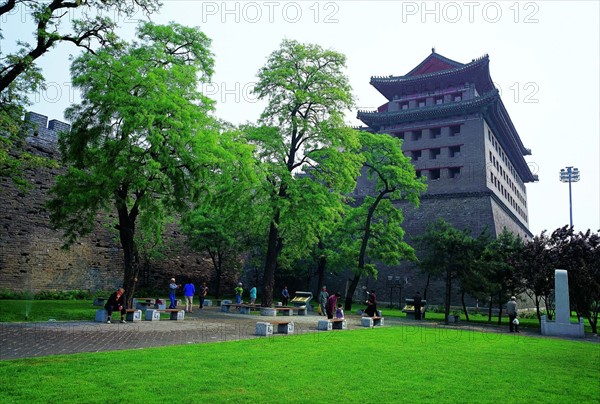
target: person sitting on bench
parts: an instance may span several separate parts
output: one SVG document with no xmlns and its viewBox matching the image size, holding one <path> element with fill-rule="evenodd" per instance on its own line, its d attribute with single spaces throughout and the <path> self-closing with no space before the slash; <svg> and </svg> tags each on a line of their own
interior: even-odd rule
<svg viewBox="0 0 600 404">
<path fill-rule="evenodd" d="M 341 303 L 337 305 L 336 314 L 335 318 L 338 319 L 344 319 L 344 312 L 342 307 L 343 307 Z"/>
<path fill-rule="evenodd" d="M 373 317 L 378 316 L 376 297 L 375 291 L 373 290 L 372 289 L 368 296 L 367 304 L 367 308 L 365 310 L 363 315 L 366 316 Z"/>
<path fill-rule="evenodd" d="M 104 307 L 107 312 L 107 323 L 110 325 L 111 321 L 112 311 L 120 311 L 121 315 L 120 323 L 126 323 L 125 319 L 126 309 L 124 292 L 124 288 L 120 288 L 112 294 L 111 294 L 107 302 Z"/>
</svg>

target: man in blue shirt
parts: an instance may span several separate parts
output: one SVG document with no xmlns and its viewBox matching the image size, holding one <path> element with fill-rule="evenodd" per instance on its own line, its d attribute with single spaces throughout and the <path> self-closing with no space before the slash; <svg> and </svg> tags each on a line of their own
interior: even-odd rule
<svg viewBox="0 0 600 404">
<path fill-rule="evenodd" d="M 287 286 L 286 285 L 282 291 L 282 304 L 283 306 L 287 306 L 289 301 L 289 294 Z"/>
<path fill-rule="evenodd" d="M 186 307 L 185 311 L 188 312 L 193 312 L 193 297 L 195 293 L 195 285 L 190 281 L 192 280 L 188 280 L 184 286 L 183 290 L 184 294 Z"/>
</svg>

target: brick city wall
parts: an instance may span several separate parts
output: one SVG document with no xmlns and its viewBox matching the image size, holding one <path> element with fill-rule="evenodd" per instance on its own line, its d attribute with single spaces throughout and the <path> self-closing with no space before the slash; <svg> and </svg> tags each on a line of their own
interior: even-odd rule
<svg viewBox="0 0 600 404">
<path fill-rule="evenodd" d="M 123 268 L 122 251 L 115 233 L 105 225 L 112 219 L 104 215 L 98 217 L 96 228 L 92 234 L 79 240 L 67 250 L 61 248 L 64 243 L 61 231 L 54 230 L 51 226 L 45 205 L 49 198 L 48 191 L 61 169 L 45 169 L 26 170 L 25 175 L 33 186 L 25 191 L 19 191 L 7 178 L 0 178 L 0 230 L 0 289 L 40 291 L 45 290 L 70 290 L 81 289 L 90 291 L 113 289 L 122 284 Z M 167 290 L 168 280 L 173 276 L 180 279 L 189 276 L 196 282 L 208 281 L 212 273 L 212 265 L 208 259 L 190 250 L 185 246 L 184 238 L 175 226 L 168 226 L 166 237 L 164 258 L 152 262 L 148 271 L 141 271 L 138 285 Z M 57 158 L 56 139 L 58 130 L 69 130 L 68 125 L 58 121 L 52 121 L 46 126 L 47 118 L 42 115 L 29 113 L 27 119 L 36 125 L 27 140 L 27 151 L 33 154 Z M 229 283 L 233 282 L 237 276 L 231 273 Z"/>
</svg>

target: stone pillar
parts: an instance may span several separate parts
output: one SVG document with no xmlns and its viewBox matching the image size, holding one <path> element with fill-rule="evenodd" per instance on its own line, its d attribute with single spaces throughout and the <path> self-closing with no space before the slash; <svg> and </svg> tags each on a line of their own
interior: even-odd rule
<svg viewBox="0 0 600 404">
<path fill-rule="evenodd" d="M 570 336 L 581 337 L 585 337 L 583 318 L 577 323 L 570 323 L 570 307 L 568 281 L 568 274 L 566 270 L 557 269 L 555 272 L 555 321 L 549 321 L 546 316 L 542 316 L 541 323 L 541 331 L 542 335 Z"/>
<path fill-rule="evenodd" d="M 570 323 L 570 303 L 569 298 L 568 275 L 566 270 L 556 269 L 555 272 L 555 321 L 558 323 Z"/>
</svg>

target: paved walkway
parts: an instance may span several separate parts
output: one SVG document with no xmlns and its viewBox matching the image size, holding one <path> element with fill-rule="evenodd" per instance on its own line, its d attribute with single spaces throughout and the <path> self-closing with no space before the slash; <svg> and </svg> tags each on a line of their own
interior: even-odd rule
<svg viewBox="0 0 600 404">
<path fill-rule="evenodd" d="M 186 314 L 185 321 L 145 321 L 123 324 L 116 322 L 110 324 L 91 322 L 4 323 L 0 323 L 0 360 L 84 352 L 93 352 L 165 346 L 170 345 L 206 343 L 256 338 L 255 331 L 256 322 L 274 320 L 272 317 L 221 313 L 218 308 L 207 308 Z M 458 338 L 463 332 L 480 331 L 495 335 L 508 332 L 505 328 L 489 325 L 474 325 L 467 323 L 460 323 L 447 326 L 443 324 L 427 321 L 419 322 L 389 317 L 384 319 L 387 326 L 411 326 L 405 328 L 407 333 L 413 334 L 418 333 L 423 340 Z M 306 316 L 293 316 L 296 334 L 309 333 L 317 333 L 317 320 L 324 318 L 313 314 Z M 547 338 L 532 330 L 525 329 L 519 334 L 514 334 L 515 338 L 523 338 L 532 337 Z M 360 329 L 360 317 L 352 315 L 347 317 L 349 329 Z M 600 338 L 590 335 L 582 340 L 594 343 L 600 342 Z M 276 335 L 275 338 L 286 338 L 286 335 Z M 277 317 L 278 320 L 288 317 Z"/>
</svg>

